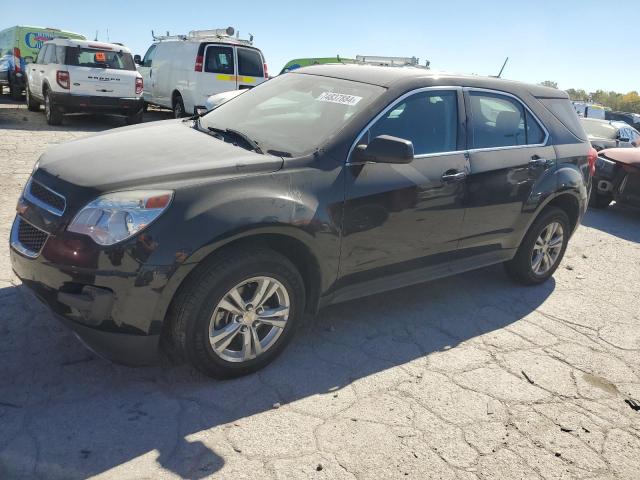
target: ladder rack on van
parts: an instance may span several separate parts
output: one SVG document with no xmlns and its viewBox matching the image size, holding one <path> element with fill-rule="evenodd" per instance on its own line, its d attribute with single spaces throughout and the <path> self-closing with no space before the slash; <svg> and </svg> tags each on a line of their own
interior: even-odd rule
<svg viewBox="0 0 640 480">
<path fill-rule="evenodd" d="M 253 35 L 251 35 L 249 40 L 244 39 L 240 39 L 238 33 L 234 39 L 235 30 L 232 26 L 225 29 L 196 30 L 188 32 L 188 35 L 170 35 L 168 31 L 166 35 L 156 36 L 152 29 L 152 36 L 154 41 L 179 40 L 187 41 L 188 40 L 205 40 L 210 39 L 228 41 L 231 43 L 236 43 L 248 45 L 253 45 Z"/>
<path fill-rule="evenodd" d="M 429 69 L 430 62 L 426 60 L 425 65 L 419 65 L 419 58 L 415 57 L 397 57 L 375 56 L 370 56 L 356 55 L 356 59 L 355 63 L 367 64 L 381 66 L 404 67 L 408 66 Z"/>
</svg>

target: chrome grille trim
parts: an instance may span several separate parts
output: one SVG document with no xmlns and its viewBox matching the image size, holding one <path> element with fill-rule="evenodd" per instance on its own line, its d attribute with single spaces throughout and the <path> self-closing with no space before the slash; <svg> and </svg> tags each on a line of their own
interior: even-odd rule
<svg viewBox="0 0 640 480">
<path fill-rule="evenodd" d="M 31 258 L 35 258 L 39 256 L 49 236 L 48 233 L 36 227 L 18 215 L 15 218 L 12 228 L 10 238 L 10 243 L 11 247 L 24 256 Z M 42 236 L 44 238 L 38 248 L 37 251 L 29 248 L 20 241 L 20 230 L 22 222 Z"/>
<path fill-rule="evenodd" d="M 43 184 L 32 179 L 29 179 L 28 183 L 24 191 L 24 198 L 35 205 L 57 216 L 62 216 L 66 208 L 66 198 Z M 35 183 L 37 188 L 45 190 L 49 194 L 57 201 L 60 206 L 53 205 L 53 204 L 35 196 L 31 189 Z"/>
</svg>

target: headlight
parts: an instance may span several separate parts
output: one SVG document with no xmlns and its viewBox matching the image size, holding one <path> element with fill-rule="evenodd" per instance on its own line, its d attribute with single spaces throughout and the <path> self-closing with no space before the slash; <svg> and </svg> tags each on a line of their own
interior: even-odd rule
<svg viewBox="0 0 640 480">
<path fill-rule="evenodd" d="M 162 214 L 170 204 L 174 193 L 170 191 L 123 191 L 104 195 L 87 204 L 76 216 L 66 230 L 87 235 L 100 245 L 111 245 L 126 239 L 138 233 Z"/>
</svg>

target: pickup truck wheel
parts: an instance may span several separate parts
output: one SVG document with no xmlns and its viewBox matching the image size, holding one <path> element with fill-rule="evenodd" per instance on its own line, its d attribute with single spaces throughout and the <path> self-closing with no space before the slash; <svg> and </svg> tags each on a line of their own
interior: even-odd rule
<svg viewBox="0 0 640 480">
<path fill-rule="evenodd" d="M 174 118 L 179 119 L 177 118 L 181 118 L 185 116 L 185 109 L 184 105 L 183 100 L 180 94 L 177 94 L 174 99 L 173 102 L 173 108 Z"/>
<path fill-rule="evenodd" d="M 47 90 L 44 95 L 45 111 L 46 120 L 49 125 L 61 125 L 63 116 L 62 113 L 57 110 L 51 99 L 50 95 Z"/>
<path fill-rule="evenodd" d="M 22 88 L 14 82 L 9 82 L 10 95 L 12 99 L 18 101 L 22 100 Z"/>
<path fill-rule="evenodd" d="M 31 94 L 30 91 L 29 87 L 27 86 L 25 90 L 26 92 L 26 101 L 28 110 L 34 112 L 38 112 L 40 109 L 40 103 L 35 100 Z"/>
<path fill-rule="evenodd" d="M 232 378 L 259 370 L 275 359 L 290 341 L 303 315 L 305 296 L 304 283 L 298 271 L 288 259 L 274 251 L 266 249 L 255 249 L 250 251 L 238 250 L 227 251 L 224 256 L 215 257 L 200 268 L 187 282 L 173 302 L 167 319 L 170 323 L 171 342 L 174 352 L 206 374 L 215 378 Z"/>
<path fill-rule="evenodd" d="M 590 200 L 590 206 L 597 209 L 602 209 L 607 208 L 610 204 L 612 200 L 611 195 L 598 193 L 595 191 L 593 191 Z"/>
<path fill-rule="evenodd" d="M 143 121 L 143 114 L 144 110 L 141 108 L 138 112 L 131 114 L 126 117 L 126 121 L 127 125 L 132 125 L 140 123 Z"/>
<path fill-rule="evenodd" d="M 513 280 L 525 285 L 536 285 L 542 283 L 551 277 L 560 264 L 566 249 L 570 233 L 570 224 L 567 214 L 561 209 L 553 207 L 544 211 L 534 222 L 526 234 L 514 258 L 504 264 L 506 271 Z"/>
</svg>

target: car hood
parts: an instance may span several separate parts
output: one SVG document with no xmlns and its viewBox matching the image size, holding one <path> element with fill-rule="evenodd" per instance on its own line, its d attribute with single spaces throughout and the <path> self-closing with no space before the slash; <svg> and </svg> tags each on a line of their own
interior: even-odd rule
<svg viewBox="0 0 640 480">
<path fill-rule="evenodd" d="M 223 177 L 234 177 L 254 173 L 272 172 L 282 168 L 283 158 L 258 154 L 222 141 L 191 127 L 192 123 L 179 120 L 167 120 L 117 129 L 53 147 L 42 156 L 39 163 L 39 169 L 68 183 L 101 191 L 160 183 L 177 180 L 204 179 Z"/>
<path fill-rule="evenodd" d="M 633 166 L 640 168 L 640 148 L 612 148 L 599 151 L 599 155 L 607 159 L 620 163 Z"/>
</svg>

